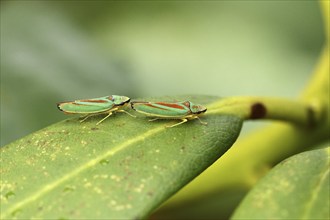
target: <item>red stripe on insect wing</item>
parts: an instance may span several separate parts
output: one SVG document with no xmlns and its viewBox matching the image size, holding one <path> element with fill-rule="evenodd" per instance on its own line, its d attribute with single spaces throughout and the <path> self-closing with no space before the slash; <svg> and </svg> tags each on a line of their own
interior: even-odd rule
<svg viewBox="0 0 330 220">
<path fill-rule="evenodd" d="M 86 106 L 86 104 L 73 102 L 71 103 L 67 103 L 70 104 L 80 106 Z"/>
<path fill-rule="evenodd" d="M 78 100 L 78 102 L 85 102 L 100 103 L 106 103 L 109 101 L 103 100 L 92 100 L 94 99 L 88 100 L 89 99 L 85 100 Z M 78 104 L 76 103 L 75 103 L 73 104 Z"/>
<path fill-rule="evenodd" d="M 159 106 L 154 106 L 156 105 L 149 103 L 145 103 L 147 104 L 142 104 L 149 107 L 160 109 L 163 110 L 168 110 L 170 109 L 163 108 Z M 158 104 L 160 103 L 156 103 L 154 104 Z"/>
<path fill-rule="evenodd" d="M 154 104 L 156 104 L 161 105 L 172 108 L 181 109 L 185 109 L 183 106 L 175 103 L 170 103 L 162 102 L 158 102 Z"/>
</svg>

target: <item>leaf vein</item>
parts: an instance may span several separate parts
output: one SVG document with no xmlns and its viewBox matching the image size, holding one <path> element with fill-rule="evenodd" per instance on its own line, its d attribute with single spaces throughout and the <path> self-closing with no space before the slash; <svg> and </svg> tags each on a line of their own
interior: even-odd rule
<svg viewBox="0 0 330 220">
<path fill-rule="evenodd" d="M 93 159 L 82 165 L 76 169 L 57 180 L 52 183 L 45 186 L 38 191 L 33 193 L 32 195 L 25 199 L 17 203 L 12 207 L 8 209 L 8 211 L 2 213 L 1 219 L 6 219 L 6 216 L 18 210 L 41 197 L 49 192 L 59 186 L 66 181 L 76 176 L 80 173 L 89 168 L 97 164 L 101 160 L 107 157 L 112 156 L 118 152 L 133 144 L 144 140 L 149 137 L 158 133 L 166 128 L 163 126 L 159 126 L 135 137 L 126 141 L 111 149 L 104 154 Z"/>
</svg>

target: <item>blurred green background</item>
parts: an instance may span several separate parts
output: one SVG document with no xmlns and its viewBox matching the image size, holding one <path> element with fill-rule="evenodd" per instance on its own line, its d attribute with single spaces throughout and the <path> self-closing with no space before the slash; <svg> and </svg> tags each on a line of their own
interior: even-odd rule
<svg viewBox="0 0 330 220">
<path fill-rule="evenodd" d="M 306 84 L 316 62 L 324 40 L 321 12 L 317 1 L 171 1 L 167 2 L 137 1 L 110 2 L 102 1 L 1 1 L 1 146 L 30 133 L 67 117 L 57 110 L 56 102 L 85 98 L 92 98 L 113 94 L 126 95 L 132 98 L 180 94 L 201 94 L 222 96 L 245 95 L 260 95 L 290 97 L 296 97 Z"/>
</svg>

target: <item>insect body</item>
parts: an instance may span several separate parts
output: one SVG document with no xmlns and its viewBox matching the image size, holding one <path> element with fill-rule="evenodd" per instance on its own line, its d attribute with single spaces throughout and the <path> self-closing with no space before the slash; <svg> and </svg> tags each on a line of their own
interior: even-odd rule
<svg viewBox="0 0 330 220">
<path fill-rule="evenodd" d="M 131 108 L 138 112 L 146 115 L 149 117 L 156 117 L 148 121 L 153 121 L 159 119 L 180 119 L 182 122 L 166 127 L 173 127 L 179 125 L 188 121 L 189 120 L 197 118 L 203 124 L 208 124 L 200 120 L 198 116 L 201 114 L 206 112 L 206 107 L 200 105 L 196 105 L 189 101 L 182 102 L 177 102 L 173 103 L 163 102 L 131 102 Z"/>
<path fill-rule="evenodd" d="M 123 112 L 133 117 L 135 117 L 124 110 L 120 109 L 125 106 L 129 103 L 130 100 L 131 99 L 125 96 L 112 95 L 103 97 L 90 99 L 80 100 L 64 102 L 61 102 L 57 104 L 58 109 L 68 114 L 85 114 L 85 118 L 80 121 L 81 123 L 91 116 L 102 114 L 108 114 L 104 118 L 97 123 L 97 125 L 99 124 L 107 118 L 112 115 L 113 112 Z"/>
</svg>

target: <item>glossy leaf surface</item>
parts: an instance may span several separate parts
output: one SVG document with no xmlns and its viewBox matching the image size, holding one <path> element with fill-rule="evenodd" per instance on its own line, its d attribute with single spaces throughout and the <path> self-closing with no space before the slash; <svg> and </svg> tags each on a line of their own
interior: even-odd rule
<svg viewBox="0 0 330 220">
<path fill-rule="evenodd" d="M 329 173 L 330 169 L 329 158 L 329 147 L 324 149 L 316 150 L 302 153 L 292 157 L 284 161 L 278 165 L 258 183 L 256 187 L 250 192 L 240 205 L 231 219 L 328 219 L 330 214 L 329 211 L 329 190 L 330 184 Z"/>
<path fill-rule="evenodd" d="M 170 125 L 178 122 L 171 120 L 161 120 L 150 122 L 144 117 L 133 118 L 123 113 L 116 113 L 98 126 L 95 124 L 103 116 L 91 118 L 81 124 L 75 117 L 50 126 L 1 148 L 1 219 L 19 218 L 66 219 L 88 218 L 99 219 L 135 219 L 147 216 L 164 201 L 176 192 L 210 165 L 226 151 L 234 143 L 241 129 L 242 120 L 236 116 L 222 115 L 206 115 L 201 119 L 207 122 L 207 126 L 203 125 L 197 120 L 190 121 L 174 128 L 165 128 L 165 125 Z M 207 105 L 220 99 L 215 97 L 199 96 L 197 97 L 164 97 L 144 100 L 178 101 L 187 99 L 202 104 Z"/>
</svg>

